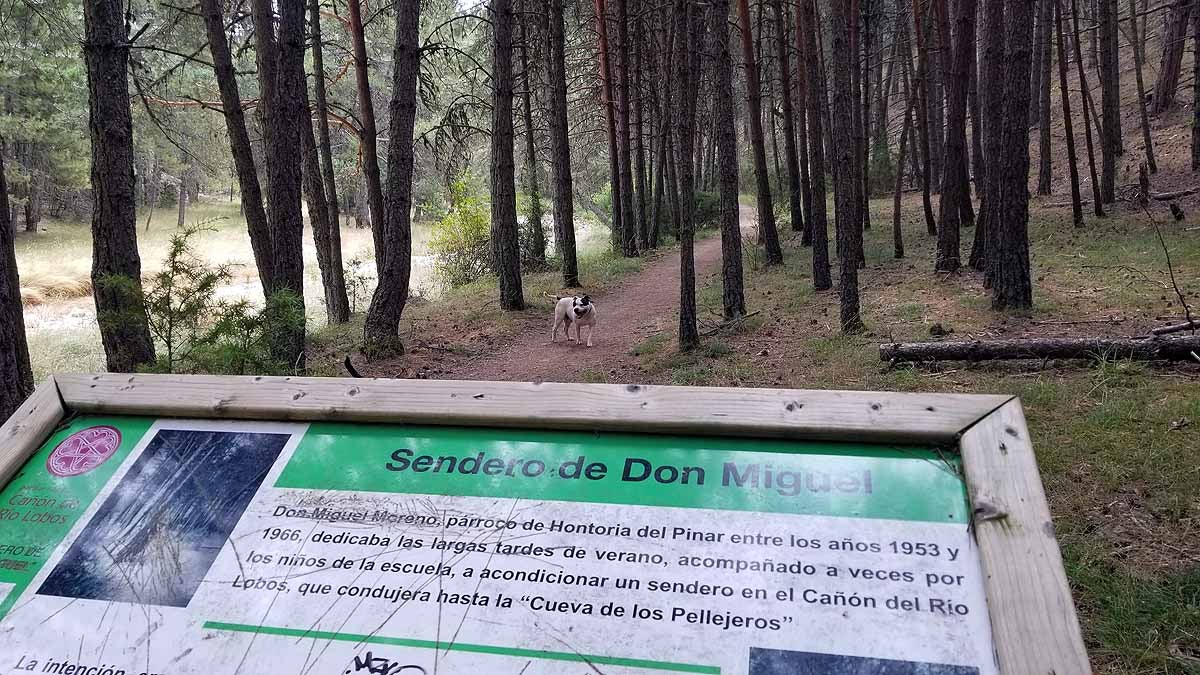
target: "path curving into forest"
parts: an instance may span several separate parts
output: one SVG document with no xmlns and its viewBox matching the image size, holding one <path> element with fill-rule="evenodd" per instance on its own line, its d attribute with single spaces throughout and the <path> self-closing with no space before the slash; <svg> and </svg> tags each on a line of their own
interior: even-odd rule
<svg viewBox="0 0 1200 675">
<path fill-rule="evenodd" d="M 439 375 L 440 379 L 574 382 L 586 380 L 589 374 L 601 374 L 609 382 L 619 382 L 635 378 L 639 368 L 638 359 L 630 350 L 657 333 L 667 333 L 673 340 L 677 330 L 679 297 L 679 253 L 674 251 L 651 262 L 607 293 L 592 296 L 599 316 L 592 347 L 565 341 L 560 333 L 557 343 L 550 344 L 552 315 L 547 314 L 543 320 L 530 319 L 509 342 Z M 721 242 L 718 234 L 696 241 L 695 254 L 697 289 L 704 287 L 709 276 L 721 273 Z M 740 212 L 743 230 L 753 225 L 755 214 L 754 208 L 742 206 Z"/>
</svg>

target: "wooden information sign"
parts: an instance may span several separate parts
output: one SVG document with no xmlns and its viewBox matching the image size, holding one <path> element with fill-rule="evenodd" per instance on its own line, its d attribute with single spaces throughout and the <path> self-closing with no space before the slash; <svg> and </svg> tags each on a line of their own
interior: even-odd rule
<svg viewBox="0 0 1200 675">
<path fill-rule="evenodd" d="M 436 381 L 110 374 L 54 376 L 0 430 L 0 673 L 65 673 L 69 675 L 275 673 L 491 674 L 634 673 L 962 675 L 1071 675 L 1090 671 L 1020 403 L 1004 396 Z"/>
</svg>

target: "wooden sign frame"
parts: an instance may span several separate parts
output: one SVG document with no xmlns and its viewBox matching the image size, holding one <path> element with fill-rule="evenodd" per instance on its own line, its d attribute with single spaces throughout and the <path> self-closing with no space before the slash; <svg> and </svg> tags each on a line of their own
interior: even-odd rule
<svg viewBox="0 0 1200 675">
<path fill-rule="evenodd" d="M 961 454 L 972 511 L 999 671 L 1005 675 L 1073 675 L 1091 672 L 1020 400 L 1012 396 L 623 385 L 273 377 L 72 374 L 49 377 L 0 429 L 0 488 L 63 422 L 76 414 L 136 415 L 185 418 L 386 423 L 603 431 L 943 445 L 956 448 Z"/>
</svg>

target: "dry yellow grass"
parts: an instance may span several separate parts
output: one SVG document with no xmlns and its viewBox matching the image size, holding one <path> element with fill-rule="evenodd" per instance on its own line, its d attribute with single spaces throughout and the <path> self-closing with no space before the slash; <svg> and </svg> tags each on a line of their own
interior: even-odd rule
<svg viewBox="0 0 1200 675">
<path fill-rule="evenodd" d="M 27 306 L 36 306 L 52 299 L 70 299 L 82 297 L 89 295 L 93 289 L 90 277 L 86 272 L 78 272 L 70 274 L 46 272 L 39 270 L 32 270 L 21 274 L 21 289 L 22 303 Z"/>
</svg>

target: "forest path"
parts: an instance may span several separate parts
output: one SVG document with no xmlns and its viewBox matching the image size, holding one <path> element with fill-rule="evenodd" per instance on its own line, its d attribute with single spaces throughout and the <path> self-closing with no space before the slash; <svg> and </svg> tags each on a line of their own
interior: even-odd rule
<svg viewBox="0 0 1200 675">
<path fill-rule="evenodd" d="M 497 345 L 490 351 L 438 375 L 439 379 L 576 382 L 601 373 L 607 382 L 634 380 L 640 367 L 638 358 L 630 351 L 651 336 L 663 332 L 673 336 L 677 330 L 679 295 L 679 252 L 674 251 L 647 264 L 643 269 L 620 282 L 616 288 L 602 295 L 593 296 L 598 317 L 592 348 L 586 347 L 586 329 L 583 344 L 565 341 L 560 334 L 557 343 L 550 343 L 552 316 L 528 319 L 511 341 Z M 719 273 L 721 261 L 721 241 L 719 233 L 696 241 L 694 256 L 698 289 L 704 286 L 709 275 Z M 741 225 L 744 230 L 753 225 L 757 212 L 751 207 L 741 206 L 740 211 Z"/>
</svg>

